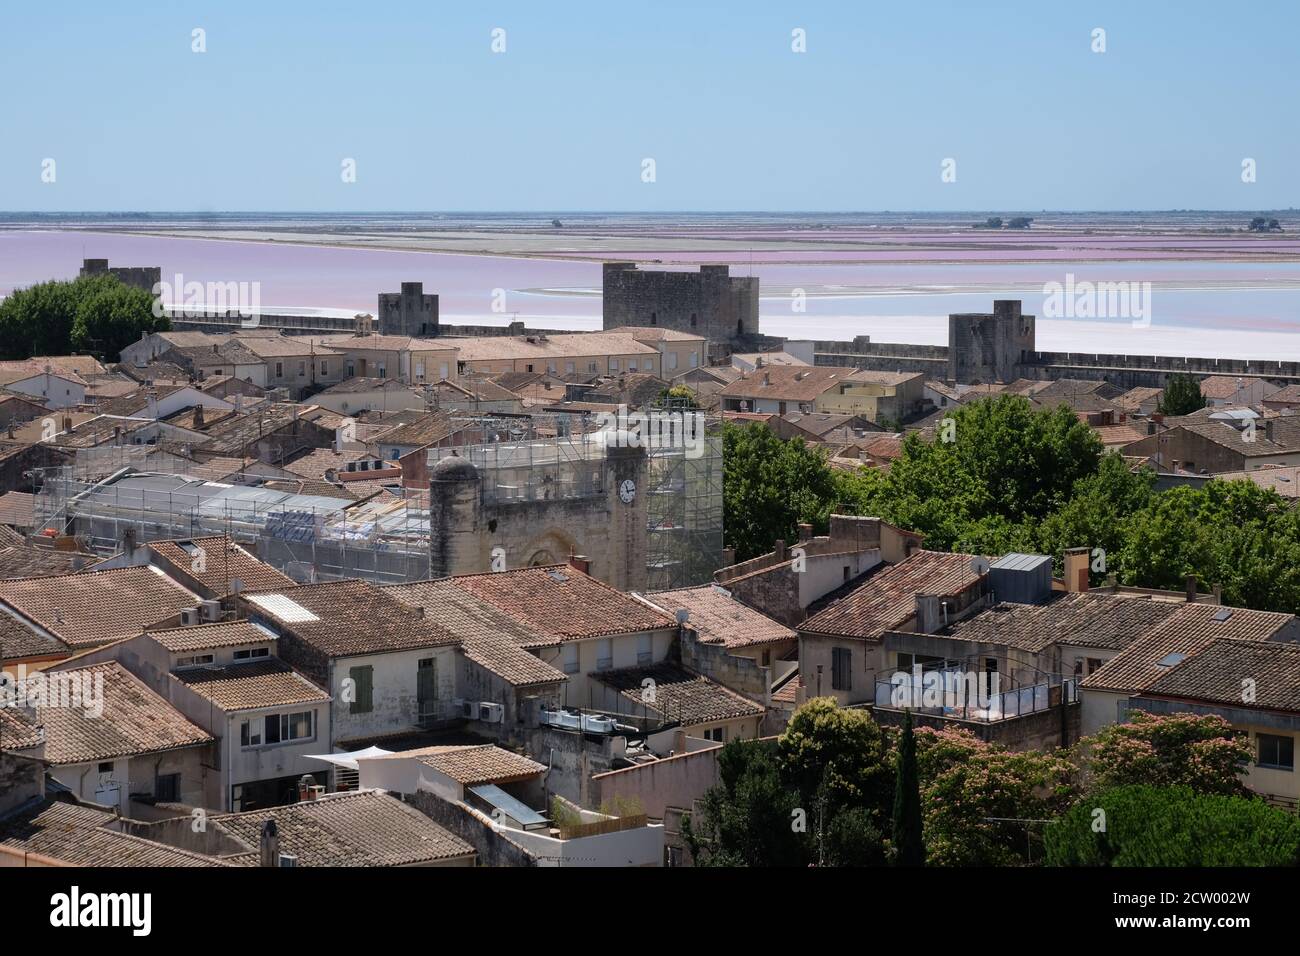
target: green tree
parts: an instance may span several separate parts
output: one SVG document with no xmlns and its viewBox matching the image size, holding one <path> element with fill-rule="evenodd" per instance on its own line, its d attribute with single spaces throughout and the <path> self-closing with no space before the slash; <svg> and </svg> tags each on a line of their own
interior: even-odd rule
<svg viewBox="0 0 1300 956">
<path fill-rule="evenodd" d="M 1044 838 L 1049 866 L 1195 867 L 1220 866 L 1300 866 L 1300 818 L 1255 799 L 1196 792 L 1190 788 L 1138 785 L 1113 788 L 1087 797 L 1047 826 Z"/>
<path fill-rule="evenodd" d="M 1185 373 L 1174 373 L 1167 378 L 1159 406 L 1159 410 L 1165 415 L 1174 416 L 1186 415 L 1205 407 L 1206 401 L 1202 395 L 1199 381 L 1192 375 Z"/>
<path fill-rule="evenodd" d="M 1140 783 L 1161 786 L 1184 786 L 1197 793 L 1243 795 L 1248 792 L 1242 778 L 1252 756 L 1248 743 L 1234 736 L 1230 724 L 1218 715 L 1197 715 L 1186 713 L 1163 716 L 1133 711 L 1126 723 L 1110 725 L 1092 737 L 1084 738 L 1076 746 L 1093 788 L 1101 790 Z"/>
<path fill-rule="evenodd" d="M 834 480 L 822 452 L 809 447 L 801 439 L 781 440 L 765 424 L 741 425 L 726 422 L 723 429 L 724 471 L 724 520 L 728 543 L 736 549 L 738 561 L 769 552 L 776 539 L 795 540 L 798 523 L 809 522 L 819 531 L 825 532 L 835 493 Z"/>
<path fill-rule="evenodd" d="M 813 806 L 821 797 L 833 811 L 846 806 L 864 807 L 874 820 L 887 819 L 890 796 L 893 789 L 892 762 L 887 753 L 887 742 L 880 728 L 865 710 L 839 707 L 833 698 L 823 697 L 810 700 L 796 711 L 778 742 L 782 781 L 799 794 L 802 805 Z"/>
<path fill-rule="evenodd" d="M 893 840 L 897 866 L 922 866 L 925 862 L 925 848 L 923 834 L 923 825 L 915 740 L 913 731 L 911 710 L 905 713 L 902 732 L 898 748 L 895 796 L 893 814 Z"/>
<path fill-rule="evenodd" d="M 21 359 L 36 355 L 60 355 L 89 350 L 108 360 L 117 360 L 121 348 L 139 339 L 142 332 L 165 330 L 170 327 L 168 319 L 153 316 L 153 298 L 148 292 L 126 286 L 109 274 L 66 281 L 52 281 L 17 290 L 0 302 L 0 354 L 6 359 Z"/>
</svg>

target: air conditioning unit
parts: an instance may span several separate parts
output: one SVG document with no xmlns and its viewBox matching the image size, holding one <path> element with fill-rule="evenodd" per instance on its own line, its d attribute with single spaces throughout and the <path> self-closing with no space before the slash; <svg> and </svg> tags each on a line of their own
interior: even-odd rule
<svg viewBox="0 0 1300 956">
<path fill-rule="evenodd" d="M 220 621 L 222 616 L 222 608 L 220 600 L 204 600 L 200 607 L 202 619 L 209 622 Z"/>
<path fill-rule="evenodd" d="M 200 612 L 199 608 L 183 608 L 180 613 L 181 626 L 194 626 L 200 624 Z"/>
<path fill-rule="evenodd" d="M 479 710 L 478 719 L 483 722 L 490 723 L 499 723 L 503 721 L 504 715 L 504 704 L 493 702 L 479 702 Z"/>
</svg>

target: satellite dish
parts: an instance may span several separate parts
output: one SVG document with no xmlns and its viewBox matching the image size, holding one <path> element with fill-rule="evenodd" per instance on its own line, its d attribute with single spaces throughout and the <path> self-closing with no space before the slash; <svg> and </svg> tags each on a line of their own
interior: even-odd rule
<svg viewBox="0 0 1300 956">
<path fill-rule="evenodd" d="M 986 574 L 990 568 L 990 562 L 984 557 L 977 556 L 972 558 L 970 564 L 972 571 L 978 575 Z"/>
</svg>

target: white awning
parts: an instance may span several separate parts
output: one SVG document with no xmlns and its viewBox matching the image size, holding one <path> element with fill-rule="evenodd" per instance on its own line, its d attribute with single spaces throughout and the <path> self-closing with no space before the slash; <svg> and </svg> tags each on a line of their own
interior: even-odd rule
<svg viewBox="0 0 1300 956">
<path fill-rule="evenodd" d="M 358 758 L 362 759 L 389 755 L 393 752 L 373 746 L 368 748 L 352 752 L 345 752 L 323 755 L 304 755 L 306 759 L 314 759 L 359 772 Z"/>
</svg>

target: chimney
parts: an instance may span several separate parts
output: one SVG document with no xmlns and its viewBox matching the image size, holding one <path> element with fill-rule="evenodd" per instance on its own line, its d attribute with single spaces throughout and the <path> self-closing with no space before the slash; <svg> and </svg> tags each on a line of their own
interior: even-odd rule
<svg viewBox="0 0 1300 956">
<path fill-rule="evenodd" d="M 1186 600 L 1189 604 L 1195 602 L 1197 597 L 1197 579 L 1195 575 L 1186 575 Z"/>
<path fill-rule="evenodd" d="M 1217 583 L 1212 586 L 1213 602 L 1217 605 L 1222 605 L 1222 585 Z"/>
<path fill-rule="evenodd" d="M 785 539 L 777 539 L 774 543 L 774 551 L 776 563 L 784 562 L 787 558 L 787 549 Z"/>
<path fill-rule="evenodd" d="M 278 828 L 274 819 L 269 819 L 263 824 L 260 840 L 260 867 L 278 867 L 279 848 Z"/>
<path fill-rule="evenodd" d="M 1172 473 L 1177 475 L 1179 468 L 1181 461 L 1177 459 L 1173 459 L 1171 462 L 1172 469 Z"/>
<path fill-rule="evenodd" d="M 133 527 L 127 527 L 123 533 L 123 550 L 128 557 L 133 556 L 136 546 L 136 529 Z"/>
<path fill-rule="evenodd" d="M 804 543 L 810 541 L 813 535 L 813 526 L 809 523 L 799 523 L 798 527 L 799 533 L 799 542 Z"/>
<path fill-rule="evenodd" d="M 940 603 L 938 595 L 915 594 L 915 627 L 917 633 L 931 634 L 937 631 L 940 626 Z"/>
<path fill-rule="evenodd" d="M 765 371 L 763 375 L 763 386 L 770 386 L 770 372 Z"/>
<path fill-rule="evenodd" d="M 195 407 L 194 420 L 194 424 L 196 428 L 201 428 L 204 424 L 204 406 L 200 403 Z"/>
<path fill-rule="evenodd" d="M 1274 442 L 1274 421 L 1271 419 L 1264 419 L 1264 425 L 1265 441 Z"/>
<path fill-rule="evenodd" d="M 1076 593 L 1087 591 L 1089 587 L 1089 568 L 1090 549 L 1086 547 L 1078 547 L 1064 550 L 1064 579 L 1066 591 Z"/>
<path fill-rule="evenodd" d="M 590 574 L 590 560 L 587 556 L 575 554 L 569 556 L 568 564 L 572 567 L 586 574 Z"/>
</svg>

